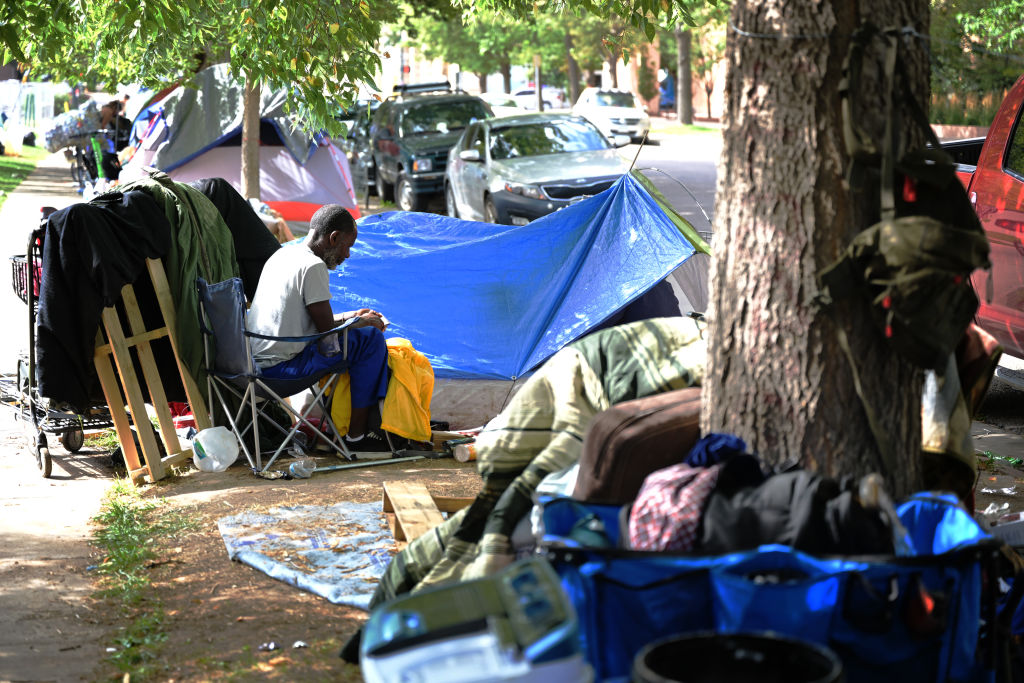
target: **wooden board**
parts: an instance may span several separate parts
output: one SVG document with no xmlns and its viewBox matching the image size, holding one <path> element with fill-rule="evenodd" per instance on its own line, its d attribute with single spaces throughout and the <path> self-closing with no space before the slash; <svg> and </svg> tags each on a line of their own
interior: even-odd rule
<svg viewBox="0 0 1024 683">
<path fill-rule="evenodd" d="M 114 306 L 103 309 L 101 316 L 106 339 L 98 332 L 94 357 L 96 367 L 132 480 L 138 485 L 147 475 L 150 482 L 163 478 L 168 470 L 192 457 L 191 449 L 183 447 L 175 431 L 166 396 L 150 342 L 164 338 L 169 339 L 179 372 L 199 427 L 208 426 L 209 417 L 197 386 L 179 357 L 175 331 L 173 303 L 161 261 L 148 258 L 147 263 L 165 325 L 147 331 L 132 285 L 125 285 L 120 292 L 130 336 L 125 336 L 123 322 Z M 165 456 L 161 456 L 155 433 L 146 411 L 147 396 L 156 413 Z M 142 452 L 142 458 L 135 447 L 127 413 L 131 413 Z M 136 355 L 145 380 L 145 393 L 135 370 L 134 361 Z M 128 412 L 121 398 L 121 389 L 128 403 Z"/>
<path fill-rule="evenodd" d="M 383 511 L 386 513 L 396 541 L 409 542 L 445 521 L 442 512 L 454 512 L 470 504 L 475 498 L 443 497 L 433 497 L 423 484 L 403 481 L 392 481 L 383 483 Z"/>
</svg>

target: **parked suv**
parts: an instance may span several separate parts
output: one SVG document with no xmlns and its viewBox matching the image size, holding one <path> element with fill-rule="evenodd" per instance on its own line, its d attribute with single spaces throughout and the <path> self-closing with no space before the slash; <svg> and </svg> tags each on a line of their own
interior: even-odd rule
<svg viewBox="0 0 1024 683">
<path fill-rule="evenodd" d="M 585 89 L 572 109 L 572 113 L 583 116 L 599 128 L 609 139 L 618 134 L 629 135 L 634 142 L 640 142 L 650 130 L 650 118 L 636 97 L 631 93 L 621 90 L 590 87 Z"/>
<path fill-rule="evenodd" d="M 461 92 L 453 92 L 447 83 L 416 86 L 399 86 L 396 93 L 380 104 L 373 117 L 370 131 L 375 181 L 378 195 L 385 200 L 394 200 L 400 209 L 408 211 L 422 211 L 432 195 L 440 194 L 443 188 L 445 168 L 449 151 L 469 123 L 494 116 L 492 110 L 481 98 Z"/>
</svg>

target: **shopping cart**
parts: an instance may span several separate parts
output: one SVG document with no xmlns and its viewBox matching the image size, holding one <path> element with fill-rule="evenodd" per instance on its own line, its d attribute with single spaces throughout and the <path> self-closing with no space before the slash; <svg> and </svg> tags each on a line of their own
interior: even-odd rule
<svg viewBox="0 0 1024 683">
<path fill-rule="evenodd" d="M 52 463 L 47 437 L 48 433 L 58 436 L 63 447 L 72 454 L 78 452 L 84 444 L 85 432 L 113 427 L 112 419 L 105 403 L 90 406 L 85 414 L 59 410 L 51 406 L 49 401 L 39 395 L 36 384 L 35 348 L 36 320 L 42 277 L 42 251 L 46 221 L 55 208 L 43 207 L 40 227 L 32 231 L 25 254 L 10 257 L 12 268 L 12 288 L 21 300 L 27 304 L 29 321 L 28 330 L 28 350 L 19 355 L 16 374 L 0 376 L 0 401 L 13 408 L 18 419 L 31 423 L 34 429 L 31 451 L 44 478 L 51 475 Z"/>
</svg>

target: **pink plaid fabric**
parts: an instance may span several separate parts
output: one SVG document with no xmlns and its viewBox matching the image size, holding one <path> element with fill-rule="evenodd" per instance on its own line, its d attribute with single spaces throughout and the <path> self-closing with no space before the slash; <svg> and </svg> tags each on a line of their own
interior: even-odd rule
<svg viewBox="0 0 1024 683">
<path fill-rule="evenodd" d="M 707 499 L 715 487 L 721 465 L 704 468 L 695 468 L 685 464 L 679 464 L 656 471 L 647 476 L 630 511 L 629 524 L 630 547 L 638 550 L 661 551 L 689 551 L 693 546 Z"/>
</svg>

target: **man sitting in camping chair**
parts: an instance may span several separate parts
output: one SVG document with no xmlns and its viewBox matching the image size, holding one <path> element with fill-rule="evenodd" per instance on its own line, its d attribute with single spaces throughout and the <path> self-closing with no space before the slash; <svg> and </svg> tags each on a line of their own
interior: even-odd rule
<svg viewBox="0 0 1024 683">
<path fill-rule="evenodd" d="M 339 347 L 337 335 L 328 336 L 317 342 L 306 343 L 251 338 L 254 359 L 265 377 L 278 379 L 303 378 L 331 368 L 346 368 L 350 378 L 352 410 L 346 442 L 351 449 L 361 451 L 390 451 L 386 438 L 368 429 L 369 412 L 386 394 L 388 382 L 387 350 L 383 334 L 385 323 L 380 313 L 369 308 L 334 315 L 330 306 L 329 273 L 348 258 L 357 237 L 357 228 L 351 214 L 341 205 L 325 205 L 312 216 L 309 232 L 304 244 L 287 246 L 276 251 L 265 263 L 247 318 L 247 330 L 258 334 L 279 337 L 302 337 L 328 331 L 343 321 L 357 316 L 361 319 L 350 327 L 347 337 L 347 361 Z"/>
</svg>

